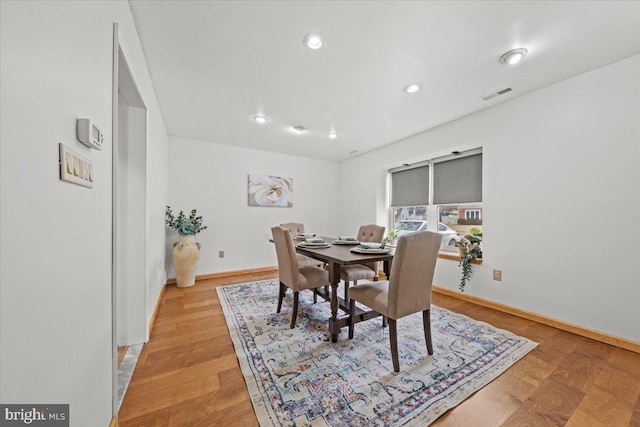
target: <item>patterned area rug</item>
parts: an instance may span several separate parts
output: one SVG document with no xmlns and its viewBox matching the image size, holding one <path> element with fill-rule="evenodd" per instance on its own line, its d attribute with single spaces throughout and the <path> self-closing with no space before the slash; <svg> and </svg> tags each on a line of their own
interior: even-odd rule
<svg viewBox="0 0 640 427">
<path fill-rule="evenodd" d="M 394 375 L 389 347 L 388 328 L 382 328 L 381 317 L 356 324 L 354 339 L 348 341 L 345 327 L 334 345 L 328 338 L 327 320 L 330 316 L 330 304 L 321 299 L 314 306 L 311 291 L 300 292 L 299 315 L 295 329 L 289 329 L 292 303 L 292 291 L 287 292 L 280 315 L 276 313 L 278 286 L 277 279 L 216 288 L 259 423 L 263 426 L 426 426 L 494 379 L 535 347 L 537 343 L 433 305 L 431 312 L 434 356 L 427 355 L 423 333 L 421 313 L 398 320 L 398 341 L 401 372 Z"/>
</svg>

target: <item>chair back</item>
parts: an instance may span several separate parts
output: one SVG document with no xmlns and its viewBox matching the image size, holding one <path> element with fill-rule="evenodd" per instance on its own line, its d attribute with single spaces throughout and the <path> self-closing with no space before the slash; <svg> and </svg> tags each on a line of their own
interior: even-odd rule
<svg viewBox="0 0 640 427">
<path fill-rule="evenodd" d="M 366 225 L 362 225 L 359 229 L 357 237 L 359 241 L 370 242 L 382 242 L 384 237 L 385 227 L 374 224 L 370 224 Z"/>
<path fill-rule="evenodd" d="M 407 234 L 399 237 L 391 269 L 389 281 L 389 317 L 395 319 L 414 313 L 430 309 L 432 281 L 442 236 L 438 233 L 426 231 Z"/>
<path fill-rule="evenodd" d="M 271 227 L 273 239 L 275 244 L 279 271 L 279 280 L 288 287 L 293 289 L 294 291 L 298 291 L 299 283 L 299 272 L 294 243 L 291 232 L 286 228 L 281 226 Z"/>
<path fill-rule="evenodd" d="M 304 224 L 291 222 L 292 223 L 284 223 L 279 225 L 289 230 L 294 238 L 298 236 L 300 234 L 305 232 L 305 228 Z"/>
<path fill-rule="evenodd" d="M 385 231 L 385 227 L 374 224 L 369 224 L 367 225 L 362 225 L 359 229 L 357 237 L 359 241 L 370 242 L 382 242 L 384 235 Z M 361 264 L 370 268 L 375 272 L 377 278 L 379 267 L 379 262 L 370 262 Z"/>
</svg>

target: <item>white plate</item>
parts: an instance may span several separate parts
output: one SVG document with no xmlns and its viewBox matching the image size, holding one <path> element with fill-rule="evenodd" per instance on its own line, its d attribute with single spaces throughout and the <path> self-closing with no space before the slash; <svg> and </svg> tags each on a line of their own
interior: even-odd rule
<svg viewBox="0 0 640 427">
<path fill-rule="evenodd" d="M 390 252 L 390 248 L 376 248 L 370 249 L 358 247 L 355 247 L 351 249 L 351 251 L 352 252 L 363 254 L 384 254 Z"/>
<path fill-rule="evenodd" d="M 321 246 L 328 245 L 328 243 L 323 241 L 321 242 L 310 242 L 304 241 L 306 242 L 301 242 L 300 245 L 309 246 Z"/>
<path fill-rule="evenodd" d="M 298 246 L 302 248 L 313 249 L 324 248 L 328 248 L 332 245 L 326 243 L 318 244 L 312 244 L 304 243 L 300 243 Z"/>
<path fill-rule="evenodd" d="M 358 245 L 361 243 L 357 240 L 335 240 L 331 243 L 338 245 Z"/>
</svg>

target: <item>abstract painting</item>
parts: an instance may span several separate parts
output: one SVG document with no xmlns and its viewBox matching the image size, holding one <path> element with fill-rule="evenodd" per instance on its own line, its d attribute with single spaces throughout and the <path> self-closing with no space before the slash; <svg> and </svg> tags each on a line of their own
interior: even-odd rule
<svg viewBox="0 0 640 427">
<path fill-rule="evenodd" d="M 248 200 L 249 206 L 262 206 L 289 207 L 293 207 L 293 178 L 288 178 L 266 175 L 249 175 L 248 182 Z"/>
</svg>

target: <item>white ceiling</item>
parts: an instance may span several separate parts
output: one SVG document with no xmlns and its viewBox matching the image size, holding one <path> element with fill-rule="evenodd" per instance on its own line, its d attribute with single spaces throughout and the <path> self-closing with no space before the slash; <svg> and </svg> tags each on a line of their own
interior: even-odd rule
<svg viewBox="0 0 640 427">
<path fill-rule="evenodd" d="M 640 1 L 472 1 L 468 2 L 422 1 L 169 1 L 129 0 L 169 135 L 325 159 L 344 160 L 558 81 L 640 53 Z M 530 53 L 514 67 L 500 64 L 497 59 L 508 50 L 524 46 Z M 303 36 L 314 31 L 324 35 L 326 45 L 315 52 L 302 46 Z M 485 102 L 481 100 L 484 95 L 511 86 L 512 92 Z M 410 95 L 403 92 L 404 85 L 420 81 L 423 90 Z M 269 117 L 269 123 L 259 126 L 251 118 L 258 113 Z M 309 130 L 303 135 L 293 134 L 291 126 L 301 125 Z M 326 134 L 334 129 L 340 137 L 330 141 Z"/>
</svg>

